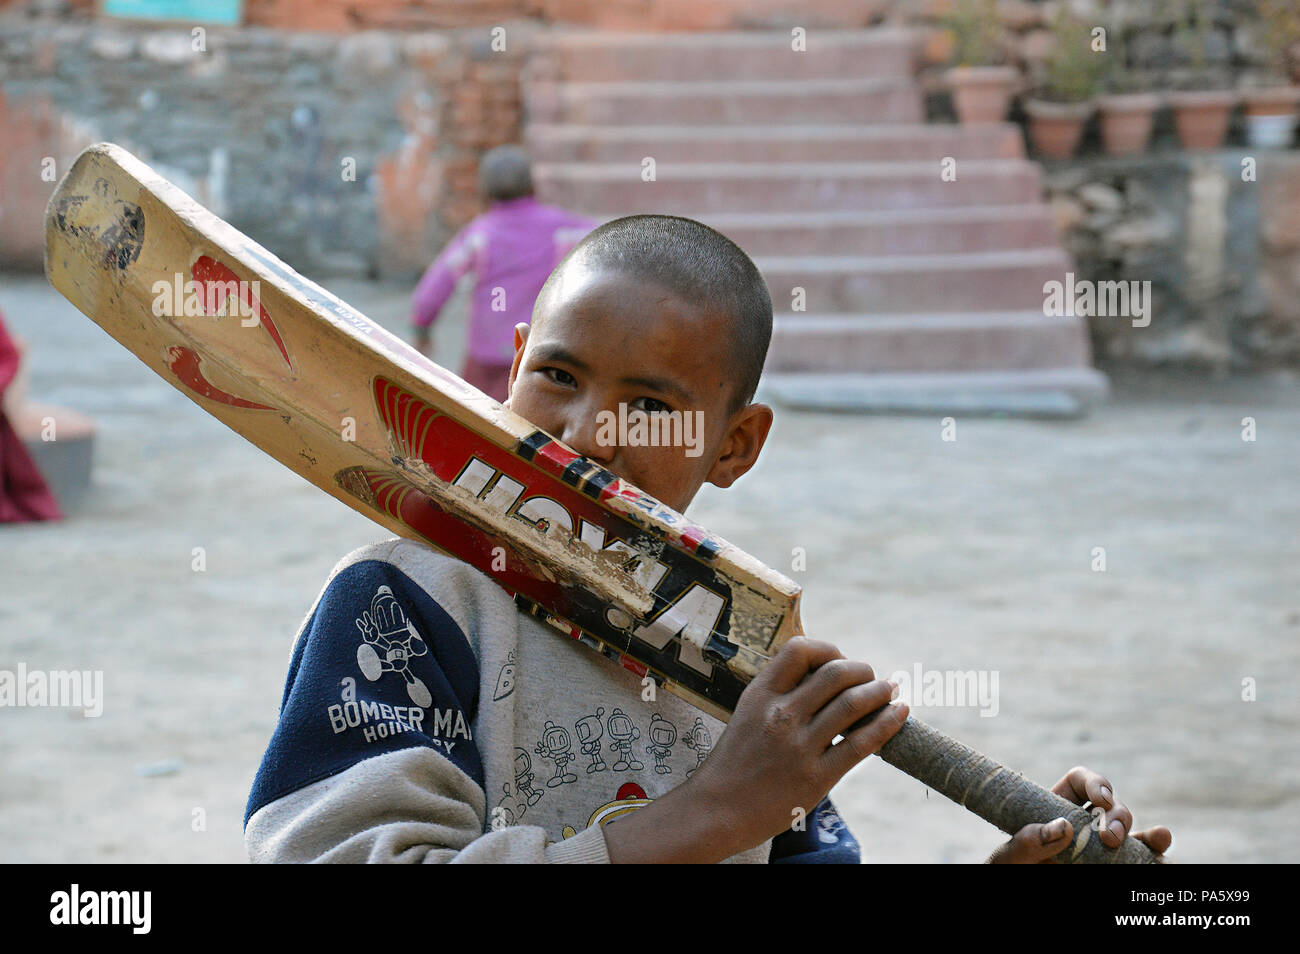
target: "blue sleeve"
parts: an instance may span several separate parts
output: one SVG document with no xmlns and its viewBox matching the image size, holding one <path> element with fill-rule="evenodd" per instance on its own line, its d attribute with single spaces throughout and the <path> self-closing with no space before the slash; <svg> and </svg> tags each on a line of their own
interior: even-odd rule
<svg viewBox="0 0 1300 954">
<path fill-rule="evenodd" d="M 807 820 L 804 831 L 788 830 L 772 840 L 769 864 L 859 864 L 861 860 L 859 844 L 845 824 L 830 799 L 826 798 L 821 801 Z"/>
<path fill-rule="evenodd" d="M 484 783 L 482 762 L 472 734 L 479 696 L 479 666 L 467 638 L 451 617 L 419 586 L 390 563 L 368 559 L 341 570 L 326 587 L 293 651 L 278 723 L 258 771 L 247 803 L 244 824 L 260 808 L 298 789 L 345 770 L 364 759 L 421 745 L 441 753 L 482 787 Z"/>
</svg>

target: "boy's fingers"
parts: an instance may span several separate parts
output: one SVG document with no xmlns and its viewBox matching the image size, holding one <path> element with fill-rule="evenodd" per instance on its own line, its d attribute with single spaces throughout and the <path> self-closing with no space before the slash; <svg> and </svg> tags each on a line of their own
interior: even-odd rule
<svg viewBox="0 0 1300 954">
<path fill-rule="evenodd" d="M 1031 824 L 1024 827 L 1009 840 L 993 852 L 988 859 L 988 863 L 1041 863 L 1050 861 L 1069 845 L 1073 830 L 1066 819 L 1060 818 L 1046 824 Z"/>
<path fill-rule="evenodd" d="M 788 693 L 795 688 L 810 671 L 834 659 L 843 658 L 842 653 L 832 644 L 799 636 L 789 640 L 753 681 L 770 691 L 780 694 Z"/>
<path fill-rule="evenodd" d="M 890 702 L 896 688 L 895 684 L 885 680 L 875 680 L 864 683 L 849 686 L 827 702 L 813 718 L 809 727 L 813 737 L 825 747 L 838 735 L 847 734 L 853 725 L 880 710 Z"/>
<path fill-rule="evenodd" d="M 1133 833 L 1132 837 L 1142 842 L 1156 854 L 1162 854 L 1167 851 L 1172 843 L 1172 832 L 1164 826 L 1156 826 L 1149 829 Z"/>
<path fill-rule="evenodd" d="M 1113 785 L 1103 776 L 1083 766 L 1075 766 L 1052 788 L 1053 792 L 1079 805 L 1091 802 L 1109 811 L 1115 804 Z"/>
<path fill-rule="evenodd" d="M 1102 843 L 1110 847 L 1119 847 L 1122 843 L 1132 825 L 1133 820 L 1132 815 L 1128 808 L 1121 803 L 1116 803 L 1112 809 L 1106 812 L 1106 824 L 1100 833 Z"/>
<path fill-rule="evenodd" d="M 864 662 L 839 658 L 824 663 L 811 673 L 794 691 L 793 696 L 799 706 L 810 714 L 817 713 L 849 688 L 872 682 L 875 678 L 872 668 Z"/>
<path fill-rule="evenodd" d="M 831 746 L 823 755 L 823 764 L 833 779 L 832 784 L 856 765 L 875 752 L 897 733 L 906 720 L 909 710 L 905 703 L 899 701 L 885 706 L 868 724 L 850 732 L 838 743 Z"/>
</svg>

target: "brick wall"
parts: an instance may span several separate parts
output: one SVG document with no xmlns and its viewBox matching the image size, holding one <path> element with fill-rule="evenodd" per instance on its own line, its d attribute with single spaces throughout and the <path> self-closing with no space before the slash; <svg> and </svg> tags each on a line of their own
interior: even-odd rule
<svg viewBox="0 0 1300 954">
<path fill-rule="evenodd" d="M 245 21 L 247 25 L 299 30 L 346 32 L 369 29 L 451 29 L 474 26 L 489 26 L 535 16 L 537 3 L 532 0 L 360 0 L 245 0 Z"/>
</svg>

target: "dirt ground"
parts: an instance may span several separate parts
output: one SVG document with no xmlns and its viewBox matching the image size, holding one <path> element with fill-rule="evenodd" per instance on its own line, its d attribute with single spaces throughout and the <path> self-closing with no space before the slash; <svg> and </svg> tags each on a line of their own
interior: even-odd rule
<svg viewBox="0 0 1300 954">
<path fill-rule="evenodd" d="M 873 664 L 877 671 L 985 670 L 999 674 L 997 716 L 983 718 L 976 707 L 913 706 L 914 714 L 1039 781 L 1051 782 L 1078 762 L 1106 772 L 1141 824 L 1163 823 L 1175 832 L 1171 861 L 1300 861 L 1300 833 L 1290 822 L 1300 790 L 1300 490 L 1300 380 L 1284 374 L 1219 382 L 1145 375 L 1117 380 L 1115 400 L 1083 420 L 958 419 L 955 441 L 943 441 L 938 417 L 878 417 L 782 412 L 758 469 L 728 492 L 706 487 L 691 516 L 802 582 L 806 630 Z M 105 703 L 100 719 L 54 708 L 0 709 L 0 861 L 243 862 L 242 814 L 252 778 L 275 722 L 292 637 L 334 563 L 350 549 L 388 534 L 312 487 L 202 413 L 34 276 L 0 276 L 0 311 L 31 347 L 31 395 L 91 414 L 98 424 L 93 491 L 64 524 L 0 527 L 0 668 L 103 670 Z M 994 828 L 873 758 L 846 777 L 833 793 L 870 862 L 978 862 L 1002 839 Z M 331 288 L 395 331 L 405 320 L 406 289 L 335 280 Z M 439 359 L 456 367 L 462 328 L 460 306 L 438 335 Z M 206 549 L 207 572 L 191 570 L 193 548 Z M 1242 441 L 1242 418 L 1256 420 L 1257 441 Z M 806 553 L 806 570 L 791 567 L 795 547 Z M 1255 679 L 1256 701 L 1242 700 L 1246 679 Z M 1094 570 L 1096 547 L 1105 548 L 1105 571 Z"/>
</svg>

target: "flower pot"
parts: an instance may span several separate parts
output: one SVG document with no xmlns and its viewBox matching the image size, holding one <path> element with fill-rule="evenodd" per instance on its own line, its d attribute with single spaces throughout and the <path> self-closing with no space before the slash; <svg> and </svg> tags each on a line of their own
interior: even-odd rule
<svg viewBox="0 0 1300 954">
<path fill-rule="evenodd" d="M 1291 145 L 1294 139 L 1296 126 L 1296 115 L 1246 115 L 1246 128 L 1248 144 L 1253 147 L 1286 149 Z"/>
<path fill-rule="evenodd" d="M 1175 112 L 1175 124 L 1180 141 L 1185 149 L 1194 150 L 1216 149 L 1222 145 L 1227 131 L 1231 110 L 1236 101 L 1236 94 L 1229 91 L 1172 92 L 1167 99 Z"/>
<path fill-rule="evenodd" d="M 1141 154 L 1146 148 L 1153 126 L 1155 113 L 1161 105 L 1161 98 L 1154 94 L 1125 94 L 1104 96 L 1098 102 L 1103 143 L 1108 154 L 1116 156 Z"/>
<path fill-rule="evenodd" d="M 1272 148 L 1287 148 L 1294 138 L 1296 119 L 1296 105 L 1300 97 L 1300 87 L 1284 86 L 1280 87 L 1244 90 L 1242 96 L 1246 117 L 1247 139 L 1250 146 Z"/>
<path fill-rule="evenodd" d="M 1020 77 L 1018 71 L 1010 67 L 957 67 L 948 71 L 946 78 L 952 94 L 954 107 L 962 124 L 1001 122 L 1005 119 L 1015 85 Z"/>
<path fill-rule="evenodd" d="M 1035 152 L 1045 158 L 1066 159 L 1073 157 L 1081 140 L 1084 126 L 1093 109 L 1092 102 L 1072 103 L 1061 103 L 1039 100 L 1027 100 L 1024 105 L 1025 111 L 1029 118 L 1029 137 Z"/>
</svg>

